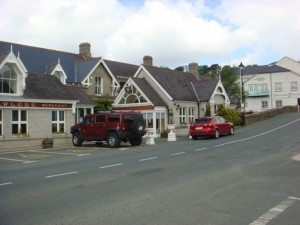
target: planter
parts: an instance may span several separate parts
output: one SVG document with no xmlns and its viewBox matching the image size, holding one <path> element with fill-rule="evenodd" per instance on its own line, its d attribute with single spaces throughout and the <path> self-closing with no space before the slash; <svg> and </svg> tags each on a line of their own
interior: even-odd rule
<svg viewBox="0 0 300 225">
<path fill-rule="evenodd" d="M 53 148 L 53 142 L 54 142 L 52 138 L 46 138 L 42 140 L 42 145 L 43 149 L 49 148 Z"/>
<path fill-rule="evenodd" d="M 177 139 L 176 138 L 176 134 L 174 132 L 176 125 L 177 124 L 168 124 L 168 128 L 170 131 L 170 133 L 168 135 L 168 141 L 176 141 Z"/>
</svg>

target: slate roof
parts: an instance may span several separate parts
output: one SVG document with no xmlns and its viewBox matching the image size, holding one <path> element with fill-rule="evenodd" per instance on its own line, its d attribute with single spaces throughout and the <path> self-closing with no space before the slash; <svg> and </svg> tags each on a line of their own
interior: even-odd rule
<svg viewBox="0 0 300 225">
<path fill-rule="evenodd" d="M 89 58 L 91 59 L 81 60 L 77 60 L 76 63 L 76 72 L 74 76 L 73 82 L 77 83 L 78 82 L 82 82 L 91 71 L 94 68 L 101 58 Z"/>
<path fill-rule="evenodd" d="M 165 90 L 173 99 L 173 100 L 192 101 L 197 101 L 197 96 L 196 96 L 192 86 L 191 82 L 195 82 L 199 81 L 194 75 L 190 73 L 173 70 L 171 70 L 167 68 L 162 68 L 151 66 L 144 65 L 145 68 L 154 78 Z M 208 78 L 204 76 L 200 76 L 201 80 L 206 80 L 210 78 Z"/>
<path fill-rule="evenodd" d="M 218 80 L 208 80 L 204 81 L 200 81 L 194 82 L 192 84 L 194 87 L 196 93 L 199 99 L 199 101 L 206 101 L 210 100 L 215 89 L 217 84 L 218 84 Z"/>
<path fill-rule="evenodd" d="M 13 51 L 16 56 L 20 53 L 20 57 L 27 70 L 32 73 L 37 73 L 42 74 L 48 72 L 48 65 L 55 63 L 57 63 L 59 59 L 61 65 L 68 77 L 67 82 L 74 82 L 74 78 L 75 70 L 74 62 L 77 60 L 84 60 L 84 57 L 78 54 L 71 53 L 41 48 L 13 43 L 6 42 L 0 41 L 0 52 L 10 51 L 12 44 L 13 48 Z"/>
<path fill-rule="evenodd" d="M 4 61 L 7 56 L 8 56 L 9 52 L 3 52 L 2 54 L 0 50 L 0 64 Z"/>
<path fill-rule="evenodd" d="M 77 100 L 70 93 L 64 84 L 60 82 L 60 80 L 56 77 L 51 75 L 39 74 L 35 74 L 29 73 L 25 81 L 26 83 L 26 87 L 24 91 L 23 97 L 25 98 L 38 99 L 50 99 L 55 100 L 53 99 L 68 100 Z"/>
<path fill-rule="evenodd" d="M 81 87 L 77 86 L 66 85 L 65 88 L 67 88 L 68 92 L 71 94 L 74 99 L 79 100 L 79 104 L 95 105 L 95 103 L 93 99 L 88 95 L 85 92 Z"/>
<path fill-rule="evenodd" d="M 252 66 L 246 66 L 243 70 L 242 75 L 251 75 L 258 74 L 271 73 L 286 72 L 291 71 L 287 69 L 276 65 L 274 65 L 270 64 L 272 65 L 268 65 Z M 237 73 L 240 74 L 240 70 L 241 69 L 237 68 Z"/>
<path fill-rule="evenodd" d="M 155 106 L 167 106 L 167 105 L 164 101 L 155 90 L 152 86 L 150 86 L 148 82 L 143 78 L 132 78 L 132 79 L 143 92 Z"/>
<path fill-rule="evenodd" d="M 124 63 L 120 62 L 112 61 L 104 59 L 105 64 L 107 65 L 112 73 L 115 77 L 117 80 L 118 76 L 125 77 L 130 78 L 128 77 L 133 77 L 137 70 L 138 70 L 139 66 L 131 64 Z"/>
</svg>

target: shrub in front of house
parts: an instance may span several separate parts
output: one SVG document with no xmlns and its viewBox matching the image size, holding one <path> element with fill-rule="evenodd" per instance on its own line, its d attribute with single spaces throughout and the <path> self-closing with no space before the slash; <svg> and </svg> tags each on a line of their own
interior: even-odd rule
<svg viewBox="0 0 300 225">
<path fill-rule="evenodd" d="M 235 125 L 237 126 L 242 124 L 242 112 L 240 110 L 231 108 L 225 108 L 224 105 L 220 105 L 217 112 L 217 115 L 224 117 L 227 120 L 231 122 Z"/>
</svg>

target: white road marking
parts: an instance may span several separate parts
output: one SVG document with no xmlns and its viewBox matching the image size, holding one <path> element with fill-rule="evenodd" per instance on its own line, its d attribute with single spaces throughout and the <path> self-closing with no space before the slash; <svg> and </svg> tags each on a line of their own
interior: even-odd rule
<svg viewBox="0 0 300 225">
<path fill-rule="evenodd" d="M 3 186 L 13 184 L 12 182 L 9 182 L 5 183 L 1 183 L 0 186 Z"/>
<path fill-rule="evenodd" d="M 32 161 L 24 160 L 16 159 L 6 158 L 0 157 L 0 159 L 11 161 L 20 162 L 25 163 L 29 163 L 38 162 L 36 161 Z"/>
<path fill-rule="evenodd" d="M 69 175 L 73 174 L 77 174 L 78 172 L 79 171 L 74 171 L 72 172 L 64 173 L 52 175 L 46 176 L 46 178 L 51 178 L 61 176 Z"/>
<path fill-rule="evenodd" d="M 255 135 L 247 138 L 237 140 L 229 142 L 214 146 L 215 147 L 220 147 L 226 145 L 235 143 L 244 141 L 255 138 L 261 136 L 265 135 L 266 134 L 270 133 L 282 128 L 287 126 L 291 124 L 299 121 L 300 119 L 297 119 L 289 123 L 276 128 L 270 130 L 262 133 L 260 134 Z"/>
<path fill-rule="evenodd" d="M 101 169 L 113 167 L 124 165 L 121 163 L 118 164 L 114 164 L 105 166 L 99 167 Z"/>
<path fill-rule="evenodd" d="M 180 152 L 176 153 L 170 154 L 171 156 L 182 155 L 180 154 L 185 154 L 185 152 Z"/>
<path fill-rule="evenodd" d="M 138 160 L 141 161 L 139 162 L 146 161 L 156 159 L 159 157 L 152 157 L 150 158 L 146 158 Z"/>
<path fill-rule="evenodd" d="M 275 206 L 275 207 L 271 209 L 266 213 L 261 216 L 256 220 L 249 224 L 250 225 L 265 225 L 268 223 L 284 211 L 298 200 L 300 200 L 299 198 L 291 197 L 290 197 L 286 199 L 279 204 Z"/>
<path fill-rule="evenodd" d="M 196 152 L 197 151 L 202 151 L 208 149 L 206 148 L 202 148 L 200 149 L 193 150 Z"/>
<path fill-rule="evenodd" d="M 48 154 L 55 154 L 64 155 L 68 155 L 81 156 L 90 155 L 90 153 L 84 154 L 69 153 L 54 152 L 52 152 L 41 150 L 28 150 L 31 152 L 43 153 Z"/>
</svg>

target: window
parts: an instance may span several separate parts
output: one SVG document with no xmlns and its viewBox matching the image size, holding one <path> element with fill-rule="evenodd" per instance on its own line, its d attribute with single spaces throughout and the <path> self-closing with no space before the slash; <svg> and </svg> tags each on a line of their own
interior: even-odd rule
<svg viewBox="0 0 300 225">
<path fill-rule="evenodd" d="M 297 81 L 294 81 L 290 83 L 290 89 L 291 91 L 296 90 L 298 90 L 298 86 Z"/>
<path fill-rule="evenodd" d="M 147 102 L 145 98 L 143 97 L 142 93 L 138 90 L 132 85 L 125 87 L 125 92 L 122 98 L 119 103 L 120 104 L 128 104 L 139 103 L 143 103 Z"/>
<path fill-rule="evenodd" d="M 14 135 L 23 134 L 27 134 L 27 111 L 25 110 L 12 110 L 12 134 Z"/>
<path fill-rule="evenodd" d="M 10 64 L 7 64 L 3 66 L 3 67 L 0 71 L 0 93 L 16 94 L 17 92 L 17 75 L 16 73 Z"/>
<path fill-rule="evenodd" d="M 249 91 L 257 91 L 258 90 L 257 85 L 258 84 L 249 84 Z"/>
<path fill-rule="evenodd" d="M 180 124 L 186 124 L 187 123 L 186 119 L 187 121 L 187 111 L 186 113 L 187 109 L 187 108 L 182 107 L 178 110 L 180 110 L 179 114 Z"/>
<path fill-rule="evenodd" d="M 52 111 L 52 133 L 65 133 L 65 112 L 63 111 Z"/>
<path fill-rule="evenodd" d="M 103 95 L 103 79 L 100 77 L 95 77 L 95 95 Z"/>
<path fill-rule="evenodd" d="M 98 117 L 97 115 L 96 122 L 98 123 L 102 122 L 106 122 L 105 119 L 105 115 L 99 115 Z"/>
<path fill-rule="evenodd" d="M 268 91 L 268 87 L 267 83 L 263 83 L 265 84 L 261 84 L 261 91 Z"/>
<path fill-rule="evenodd" d="M 275 84 L 275 91 L 282 91 L 282 83 L 280 82 L 276 83 Z"/>
<path fill-rule="evenodd" d="M 188 120 L 190 124 L 194 119 L 195 115 L 194 116 L 195 108 L 189 108 Z"/>
<path fill-rule="evenodd" d="M 0 136 L 4 135 L 3 134 L 2 128 L 3 126 L 3 121 L 2 114 L 2 110 L 0 110 Z"/>
<path fill-rule="evenodd" d="M 268 107 L 268 101 L 262 101 L 262 109 L 267 109 Z"/>
<path fill-rule="evenodd" d="M 276 107 L 282 107 L 282 100 L 276 100 Z"/>
</svg>

